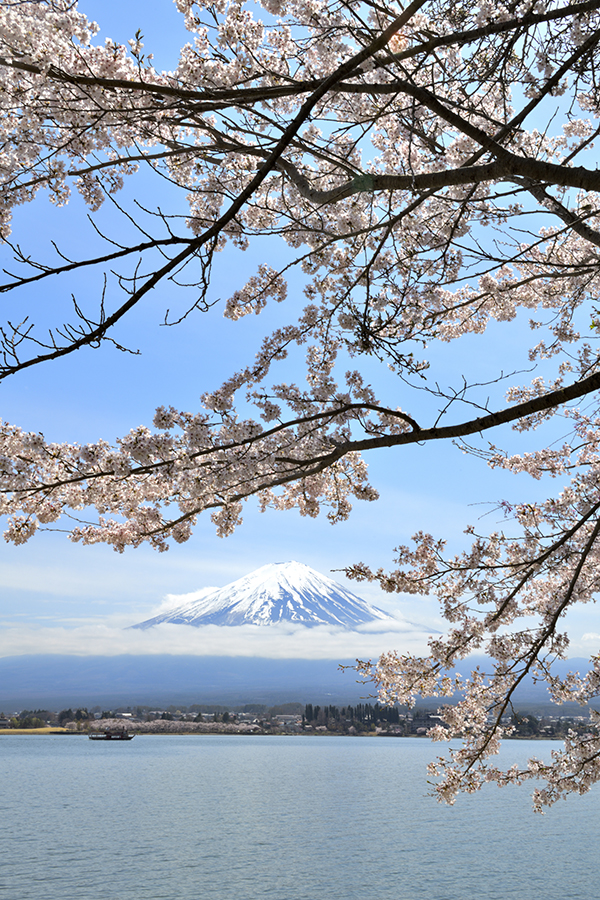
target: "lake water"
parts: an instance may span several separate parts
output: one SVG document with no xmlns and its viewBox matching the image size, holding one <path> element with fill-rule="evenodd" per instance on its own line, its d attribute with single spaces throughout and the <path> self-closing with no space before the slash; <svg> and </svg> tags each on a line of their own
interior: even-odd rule
<svg viewBox="0 0 600 900">
<path fill-rule="evenodd" d="M 2 825 L 0 831 L 0 896 L 9 900 L 97 900 L 101 898 L 129 900 L 307 900 L 562 900 L 566 897 L 590 900 L 598 895 L 598 877 L 594 863 L 600 832 L 600 808 L 598 792 L 554 806 L 544 817 L 533 815 L 527 789 L 499 789 L 492 785 L 478 795 L 460 798 L 451 809 L 426 796 L 425 765 L 437 750 L 427 740 L 330 737 L 206 736 L 142 736 L 123 744 L 92 742 L 83 737 L 0 735 Z M 530 755 L 548 757 L 555 743 L 508 741 L 503 755 L 514 762 Z"/>
</svg>

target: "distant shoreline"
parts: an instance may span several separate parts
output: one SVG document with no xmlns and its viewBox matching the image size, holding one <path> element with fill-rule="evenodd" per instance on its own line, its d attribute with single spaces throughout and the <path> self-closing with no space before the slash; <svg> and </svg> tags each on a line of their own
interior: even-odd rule
<svg viewBox="0 0 600 900">
<path fill-rule="evenodd" d="M 231 736 L 235 737 L 244 735 L 255 736 L 315 738 L 341 737 L 350 738 L 414 738 L 427 740 L 427 735 L 407 734 L 409 735 L 398 734 L 367 732 L 352 734 L 336 732 L 265 732 L 249 731 L 244 732 L 234 731 L 159 731 L 153 732 L 131 730 L 136 737 L 157 736 L 165 737 L 176 736 Z M 94 731 L 77 731 L 61 728 L 48 727 L 35 729 L 0 729 L 0 738 L 4 736 L 37 735 L 54 735 L 80 737 L 86 737 Z M 515 735 L 503 737 L 503 740 L 563 741 L 565 737 L 532 735 L 531 736 Z"/>
</svg>

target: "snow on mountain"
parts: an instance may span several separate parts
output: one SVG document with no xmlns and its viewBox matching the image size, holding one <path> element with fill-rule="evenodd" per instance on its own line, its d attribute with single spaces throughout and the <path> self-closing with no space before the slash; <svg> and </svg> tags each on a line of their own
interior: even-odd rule
<svg viewBox="0 0 600 900">
<path fill-rule="evenodd" d="M 309 626 L 326 624 L 351 628 L 374 621 L 395 622 L 394 617 L 375 607 L 371 606 L 339 584 L 302 563 L 292 561 L 266 565 L 220 589 L 216 589 L 200 598 L 130 627 L 145 629 L 161 623 L 182 624 L 197 626 L 212 624 L 224 626 L 252 625 L 269 625 L 283 622 Z"/>
</svg>

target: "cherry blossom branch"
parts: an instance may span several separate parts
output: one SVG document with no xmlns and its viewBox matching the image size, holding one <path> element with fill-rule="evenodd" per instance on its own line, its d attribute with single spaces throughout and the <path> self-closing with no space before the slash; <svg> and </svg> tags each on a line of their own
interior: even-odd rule
<svg viewBox="0 0 600 900">
<path fill-rule="evenodd" d="M 0 57 L 0 65 L 20 71 L 38 75 L 44 74 L 47 78 L 68 84 L 94 87 L 98 86 L 113 91 L 133 91 L 144 94 L 152 94 L 194 104 L 191 108 L 198 113 L 221 109 L 223 104 L 234 102 L 243 105 L 267 101 L 314 91 L 322 83 L 318 80 L 307 80 L 285 85 L 267 85 L 256 88 L 236 87 L 228 90 L 219 87 L 198 89 L 187 89 L 179 85 L 157 83 L 153 81 L 137 81 L 133 79 L 108 78 L 97 75 L 83 75 L 66 71 L 57 66 L 50 66 L 47 70 L 19 58 Z M 559 8 L 538 13 L 531 12 L 517 18 L 506 18 L 477 28 L 445 35 L 439 35 L 393 54 L 400 61 L 420 55 L 428 55 L 437 49 L 470 43 L 494 36 L 537 25 L 577 16 L 600 9 L 600 0 L 585 0 L 585 2 L 568 4 Z M 336 89 L 353 90 L 354 86 L 344 85 Z M 384 91 L 389 86 L 380 86 Z M 412 13 L 404 21 L 409 21 Z"/>
<path fill-rule="evenodd" d="M 8 518 L 5 537 L 18 545 L 67 516 L 73 541 L 107 543 L 119 551 L 147 542 L 159 551 L 189 538 L 198 515 L 208 511 L 220 537 L 239 526 L 244 502 L 253 496 L 260 509 L 294 509 L 311 518 L 324 510 L 332 523 L 348 517 L 353 499 L 376 500 L 361 453 L 438 441 L 459 441 L 512 426 L 512 451 L 462 447 L 494 469 L 556 480 L 542 501 L 499 504 L 511 523 L 483 536 L 468 527 L 469 546 L 447 561 L 443 541 L 417 531 L 413 547 L 398 547 L 398 571 L 374 575 L 383 589 L 436 595 L 448 627 L 423 657 L 383 654 L 375 670 L 383 700 L 465 691 L 432 737 L 461 737 L 462 745 L 447 761 L 436 763 L 442 800 L 492 779 L 503 785 L 530 776 L 490 765 L 525 677 L 544 679 L 555 702 L 586 702 L 600 690 L 600 658 L 585 677 L 554 675 L 554 660 L 567 654 L 568 636 L 560 630 L 567 608 L 592 601 L 600 587 L 600 422 L 598 349 L 600 182 L 593 145 L 600 134 L 600 2 L 467 5 L 415 1 L 397 17 L 377 3 L 355 7 L 326 1 L 315 6 L 262 0 L 267 22 L 257 19 L 257 3 L 177 2 L 193 35 L 172 74 L 155 72 L 138 36 L 128 46 L 95 43 L 95 29 L 69 0 L 0 5 L 0 230 L 8 241 L 12 210 L 43 197 L 62 207 L 76 188 L 89 209 L 90 247 L 78 258 L 62 236 L 49 265 L 25 238 L 10 240 L 17 267 L 1 288 L 20 313 L 0 324 L 1 377 L 112 339 L 112 328 L 160 283 L 195 287 L 195 301 L 164 322 L 183 321 L 192 309 L 210 310 L 218 278 L 216 250 L 251 248 L 259 265 L 223 302 L 230 321 L 283 303 L 284 323 L 263 337 L 253 357 L 202 398 L 200 412 L 158 408 L 153 429 L 139 425 L 115 443 L 57 443 L 0 422 L 0 513 Z M 600 735 L 571 739 L 555 762 L 529 766 L 548 786 L 539 804 L 600 780 Z M 73 295 L 71 322 L 56 326 L 52 304 L 45 304 L 33 329 L 27 292 L 66 282 L 78 271 L 99 272 L 98 308 Z M 463 681 L 450 668 L 473 651 L 487 652 L 494 666 Z M 449 377 L 434 342 L 458 347 L 459 387 L 445 389 Z M 276 382 L 279 361 L 303 354 L 306 369 L 296 384 Z M 143 161 L 145 176 L 167 186 L 169 210 L 154 205 L 136 172 Z M 558 413 L 567 424 L 569 438 L 548 444 L 543 425 Z M 133 207 L 114 199 L 128 178 L 138 191 Z M 268 265 L 274 239 L 288 245 L 278 269 Z M 123 228 L 95 212 L 109 202 Z M 501 338 L 510 356 L 490 372 Z M 520 354 L 527 322 L 536 337 Z M 253 244 L 263 236 L 269 249 L 260 256 Z M 301 274 L 291 291 L 286 281 L 291 271 Z M 500 385 L 511 378 L 504 404 Z M 380 362 L 388 375 L 375 383 Z M 530 384 L 512 383 L 524 371 Z"/>
</svg>

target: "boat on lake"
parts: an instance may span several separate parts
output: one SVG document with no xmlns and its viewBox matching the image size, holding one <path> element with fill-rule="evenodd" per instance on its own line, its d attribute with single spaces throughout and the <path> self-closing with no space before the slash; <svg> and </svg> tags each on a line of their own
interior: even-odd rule
<svg viewBox="0 0 600 900">
<path fill-rule="evenodd" d="M 93 732 L 88 735 L 90 740 L 101 740 L 105 741 L 114 740 L 118 741 L 131 740 L 134 738 L 134 734 L 128 732 L 124 728 L 120 729 L 106 729 L 100 732 Z"/>
</svg>

